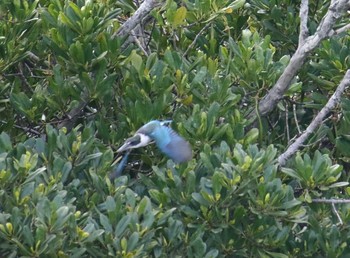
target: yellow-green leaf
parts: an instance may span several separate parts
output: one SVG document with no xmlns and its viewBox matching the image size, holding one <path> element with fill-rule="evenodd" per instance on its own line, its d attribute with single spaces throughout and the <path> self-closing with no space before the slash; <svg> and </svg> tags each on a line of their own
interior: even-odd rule
<svg viewBox="0 0 350 258">
<path fill-rule="evenodd" d="M 176 12 L 174 17 L 173 26 L 176 27 L 184 23 L 185 17 L 186 19 L 187 9 L 183 6 L 179 8 L 178 8 Z"/>
</svg>

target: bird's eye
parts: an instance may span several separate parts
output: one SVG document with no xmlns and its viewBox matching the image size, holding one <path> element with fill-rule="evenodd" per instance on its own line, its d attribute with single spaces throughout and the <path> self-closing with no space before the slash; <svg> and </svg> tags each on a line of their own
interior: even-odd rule
<svg viewBox="0 0 350 258">
<path fill-rule="evenodd" d="M 135 140 L 131 141 L 130 140 L 129 145 L 136 145 L 137 143 L 137 141 Z"/>
</svg>

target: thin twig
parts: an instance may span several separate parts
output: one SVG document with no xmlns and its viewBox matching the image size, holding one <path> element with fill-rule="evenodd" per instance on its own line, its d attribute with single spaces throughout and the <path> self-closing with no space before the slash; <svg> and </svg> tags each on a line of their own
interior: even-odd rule
<svg viewBox="0 0 350 258">
<path fill-rule="evenodd" d="M 325 139 L 324 138 L 320 138 L 315 141 L 309 144 L 303 144 L 299 147 L 307 148 L 313 146 L 314 146 L 320 142 L 321 142 Z"/>
<path fill-rule="evenodd" d="M 40 134 L 42 133 L 34 129 L 27 127 L 18 125 L 14 124 L 16 125 L 13 125 L 13 127 L 20 129 L 26 132 L 26 133 L 30 133 L 38 136 L 42 135 Z M 8 124 L 8 122 L 3 120 L 0 120 L 0 123 L 4 124 Z"/>
<path fill-rule="evenodd" d="M 333 211 L 336 215 L 338 219 L 340 224 L 343 225 L 343 222 L 335 206 L 335 205 L 334 201 L 331 205 L 332 205 L 332 209 Z"/>
<path fill-rule="evenodd" d="M 146 44 L 147 47 L 149 47 L 152 37 L 153 32 L 155 29 L 156 23 L 156 19 L 154 19 L 152 25 L 152 27 L 150 31 L 150 35 L 147 43 Z"/>
<path fill-rule="evenodd" d="M 142 44 L 138 38 L 136 36 L 134 30 L 132 30 L 132 36 L 134 41 L 145 55 L 146 56 L 148 57 L 149 55 L 144 46 L 142 46 Z"/>
<path fill-rule="evenodd" d="M 212 23 L 207 23 L 197 34 L 193 41 L 189 46 L 183 55 L 183 57 L 185 57 L 189 51 L 191 49 L 192 49 L 199 37 L 211 24 Z"/>
<path fill-rule="evenodd" d="M 292 104 L 293 108 L 293 112 L 295 123 L 297 127 L 298 133 L 301 134 L 300 126 L 299 125 L 297 116 L 296 111 L 296 104 L 294 103 Z"/>
<path fill-rule="evenodd" d="M 22 85 L 24 86 L 26 90 L 31 91 L 29 92 L 33 93 L 33 91 L 30 85 L 30 84 L 24 75 L 23 70 L 22 63 L 19 63 L 18 66 L 19 71 L 20 71 L 19 75 L 21 82 L 22 80 Z"/>
<path fill-rule="evenodd" d="M 349 69 L 340 83 L 336 90 L 327 103 L 321 110 L 306 129 L 296 140 L 293 144 L 291 144 L 285 152 L 278 157 L 278 162 L 280 166 L 285 165 L 286 161 L 295 153 L 312 132 L 313 133 L 316 129 L 322 122 L 325 116 L 340 102 L 340 98 L 346 87 L 350 86 L 350 69 Z"/>
<path fill-rule="evenodd" d="M 33 135 L 42 136 L 40 135 L 43 134 L 38 131 L 34 129 L 27 127 L 25 127 L 17 125 L 13 125 L 14 127 L 22 130 L 28 133 L 35 134 Z"/>
<path fill-rule="evenodd" d="M 289 143 L 290 140 L 290 133 L 288 119 L 288 104 L 289 103 L 285 102 L 285 113 L 286 127 L 287 139 Z"/>
</svg>

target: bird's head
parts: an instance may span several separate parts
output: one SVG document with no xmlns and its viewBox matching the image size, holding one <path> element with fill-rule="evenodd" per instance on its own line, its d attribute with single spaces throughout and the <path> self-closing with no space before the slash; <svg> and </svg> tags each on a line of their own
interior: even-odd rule
<svg viewBox="0 0 350 258">
<path fill-rule="evenodd" d="M 122 152 L 127 150 L 136 148 L 143 147 L 151 143 L 152 141 L 152 139 L 148 136 L 145 134 L 137 132 L 134 136 L 133 136 L 127 139 L 123 145 L 116 151 L 118 152 Z"/>
</svg>

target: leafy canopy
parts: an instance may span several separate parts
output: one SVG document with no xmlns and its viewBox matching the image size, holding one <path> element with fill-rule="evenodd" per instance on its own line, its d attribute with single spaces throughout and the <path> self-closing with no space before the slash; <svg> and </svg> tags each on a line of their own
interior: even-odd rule
<svg viewBox="0 0 350 258">
<path fill-rule="evenodd" d="M 5 0 L 0 3 L 0 205 L 0 254 L 9 257 L 315 257 L 345 257 L 349 252 L 349 210 L 346 204 L 332 205 L 312 202 L 317 198 L 349 198 L 348 180 L 350 102 L 345 98 L 335 112 L 312 136 L 303 150 L 283 168 L 279 168 L 276 159 L 285 149 L 292 137 L 304 130 L 338 85 L 349 65 L 349 36 L 345 33 L 323 42 L 308 60 L 275 110 L 267 118 L 260 117 L 255 125 L 247 120 L 248 114 L 257 110 L 257 103 L 271 88 L 284 70 L 297 46 L 299 25 L 299 3 L 295 1 L 236 0 L 168 1 L 128 35 L 115 36 L 124 22 L 137 9 L 136 2 L 114 0 L 78 1 L 44 0 Z M 173 128 L 191 143 L 195 156 L 189 163 L 177 165 L 168 160 L 153 146 L 132 152 L 124 175 L 113 181 L 108 180 L 114 158 L 113 150 L 142 125 L 153 119 L 173 119 Z M 313 33 L 329 6 L 329 1 L 311 1 L 309 11 L 309 28 Z M 349 23 L 349 18 L 342 18 L 338 25 Z"/>
</svg>

